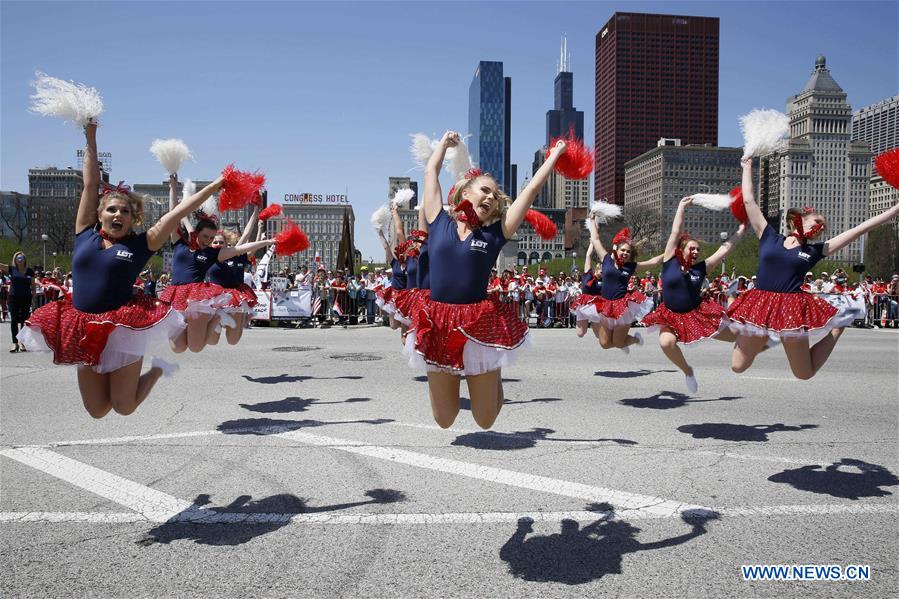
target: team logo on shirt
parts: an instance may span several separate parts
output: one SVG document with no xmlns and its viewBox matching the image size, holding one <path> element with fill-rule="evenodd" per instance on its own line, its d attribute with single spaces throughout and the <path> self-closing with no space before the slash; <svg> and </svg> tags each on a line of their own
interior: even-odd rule
<svg viewBox="0 0 899 599">
<path fill-rule="evenodd" d="M 487 253 L 487 248 L 488 244 L 487 241 L 475 240 L 471 241 L 470 249 L 473 251 L 477 251 L 483 253 Z"/>
<path fill-rule="evenodd" d="M 117 250 L 116 255 L 117 259 L 125 260 L 131 262 L 133 257 L 133 253 L 127 250 Z"/>
<path fill-rule="evenodd" d="M 207 256 L 201 254 L 197 254 L 196 256 L 196 260 L 202 262 L 206 262 L 208 258 L 207 257 Z"/>
<path fill-rule="evenodd" d="M 799 251 L 798 256 L 807 262 L 811 260 L 811 255 L 805 252 Z"/>
<path fill-rule="evenodd" d="M 690 277 L 692 282 L 697 282 L 700 280 L 700 276 L 691 274 Z"/>
<path fill-rule="evenodd" d="M 234 261 L 232 260 L 230 260 L 226 262 L 226 265 L 229 267 L 233 267 L 234 265 Z"/>
</svg>

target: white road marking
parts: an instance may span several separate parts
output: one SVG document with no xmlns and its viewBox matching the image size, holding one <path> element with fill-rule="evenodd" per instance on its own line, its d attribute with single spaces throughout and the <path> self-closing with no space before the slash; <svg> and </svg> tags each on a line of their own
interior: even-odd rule
<svg viewBox="0 0 899 599">
<path fill-rule="evenodd" d="M 402 525 L 515 523 L 521 518 L 530 518 L 537 522 L 557 522 L 568 519 L 584 522 L 593 522 L 605 516 L 605 512 L 577 511 L 538 512 L 412 513 L 324 513 L 302 514 L 278 513 L 223 513 L 199 508 L 179 515 L 170 521 L 198 524 L 264 524 L 271 523 L 349 525 Z M 716 511 L 722 517 L 736 517 L 817 516 L 863 514 L 899 514 L 899 504 L 827 504 L 821 505 L 795 505 L 722 508 Z M 0 523 L 92 523 L 96 524 L 153 523 L 138 513 L 31 512 L 0 512 Z M 622 519 L 619 513 L 614 519 L 636 520 L 661 519 L 679 517 L 678 513 L 664 514 L 641 511 L 627 513 Z"/>
<path fill-rule="evenodd" d="M 273 436 L 316 446 L 322 446 L 388 461 L 495 483 L 596 502 L 609 502 L 620 510 L 637 510 L 665 516 L 689 510 L 710 510 L 706 507 L 621 491 L 508 470 L 438 457 L 400 449 L 366 444 L 362 442 L 312 434 L 300 431 L 290 431 Z"/>
<path fill-rule="evenodd" d="M 177 499 L 169 495 L 43 448 L 33 447 L 25 447 L 0 451 L 0 455 L 14 460 L 48 474 L 75 486 L 91 492 L 135 511 L 151 521 L 163 522 L 182 512 L 193 507 L 193 503 Z"/>
</svg>

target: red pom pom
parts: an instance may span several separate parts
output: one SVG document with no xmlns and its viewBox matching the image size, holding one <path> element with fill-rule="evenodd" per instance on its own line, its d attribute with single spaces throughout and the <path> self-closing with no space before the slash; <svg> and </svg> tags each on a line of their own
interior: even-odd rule
<svg viewBox="0 0 899 599">
<path fill-rule="evenodd" d="M 613 239 L 613 244 L 616 245 L 623 242 L 631 240 L 631 233 L 629 227 L 625 227 L 618 232 Z"/>
<path fill-rule="evenodd" d="M 282 208 L 280 204 L 272 204 L 264 209 L 260 212 L 258 217 L 260 221 L 265 221 L 269 219 L 282 213 Z"/>
<path fill-rule="evenodd" d="M 559 156 L 554 168 L 558 172 L 567 178 L 577 180 L 587 178 L 594 171 L 594 150 L 584 145 L 583 140 L 577 139 L 574 135 L 573 130 L 570 130 L 567 136 L 553 139 L 545 156 L 548 158 L 552 148 L 560 139 L 565 141 L 567 146 L 565 152 Z"/>
<path fill-rule="evenodd" d="M 730 205 L 730 210 L 733 216 L 740 222 L 744 224 L 748 222 L 748 217 L 743 200 L 742 189 L 740 185 L 730 190 L 729 194 L 734 198 Z"/>
<path fill-rule="evenodd" d="M 538 236 L 545 240 L 550 240 L 556 237 L 558 231 L 556 226 L 551 219 L 542 213 L 533 209 L 529 209 L 525 216 L 525 221 L 529 223 L 534 229 Z"/>
<path fill-rule="evenodd" d="M 885 181 L 895 188 L 899 190 L 899 147 L 888 151 L 879 155 L 875 158 L 875 164 L 877 172 Z"/>
<path fill-rule="evenodd" d="M 306 234 L 298 227 L 294 221 L 288 218 L 284 229 L 275 238 L 276 243 L 275 250 L 275 254 L 279 256 L 288 256 L 303 251 L 309 247 L 310 243 Z"/>
<path fill-rule="evenodd" d="M 219 207 L 220 211 L 240 209 L 251 203 L 258 204 L 260 201 L 259 192 L 265 184 L 265 176 L 258 171 L 254 173 L 236 170 L 232 164 L 227 166 L 222 173 L 224 183 L 219 198 Z"/>
</svg>

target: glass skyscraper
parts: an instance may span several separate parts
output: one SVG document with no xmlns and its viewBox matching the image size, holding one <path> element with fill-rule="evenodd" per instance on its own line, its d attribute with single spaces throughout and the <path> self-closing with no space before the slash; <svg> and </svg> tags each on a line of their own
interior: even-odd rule
<svg viewBox="0 0 899 599">
<path fill-rule="evenodd" d="M 505 193 L 510 193 L 506 161 L 506 131 L 507 127 L 506 96 L 506 84 L 503 74 L 503 63 L 496 61 L 480 61 L 469 90 L 469 149 L 473 162 L 483 171 L 492 175 L 500 185 L 504 186 Z"/>
</svg>

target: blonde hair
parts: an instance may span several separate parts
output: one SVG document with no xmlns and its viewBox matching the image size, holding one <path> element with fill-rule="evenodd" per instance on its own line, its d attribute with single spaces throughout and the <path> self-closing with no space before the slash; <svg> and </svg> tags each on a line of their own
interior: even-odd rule
<svg viewBox="0 0 899 599">
<path fill-rule="evenodd" d="M 229 229 L 220 229 L 216 231 L 216 236 L 220 235 L 224 238 L 226 245 L 231 246 L 235 246 L 240 237 L 238 233 Z"/>
<path fill-rule="evenodd" d="M 98 212 L 102 212 L 111 200 L 123 200 L 127 202 L 132 212 L 132 228 L 139 227 L 143 224 L 143 209 L 144 199 L 142 195 L 131 193 L 125 193 L 118 191 L 114 191 L 107 194 L 102 195 L 99 203 Z"/>
<path fill-rule="evenodd" d="M 493 211 L 483 224 L 487 225 L 491 224 L 502 217 L 507 207 L 512 204 L 512 199 L 503 192 L 492 175 L 487 174 L 483 174 L 476 177 L 461 180 L 456 183 L 449 198 L 449 205 L 454 209 L 463 199 L 463 194 L 474 182 L 483 177 L 488 178 L 493 181 L 497 191 L 494 195 L 497 201 Z M 459 213 L 451 210 L 449 214 L 454 220 L 458 220 Z"/>
</svg>

